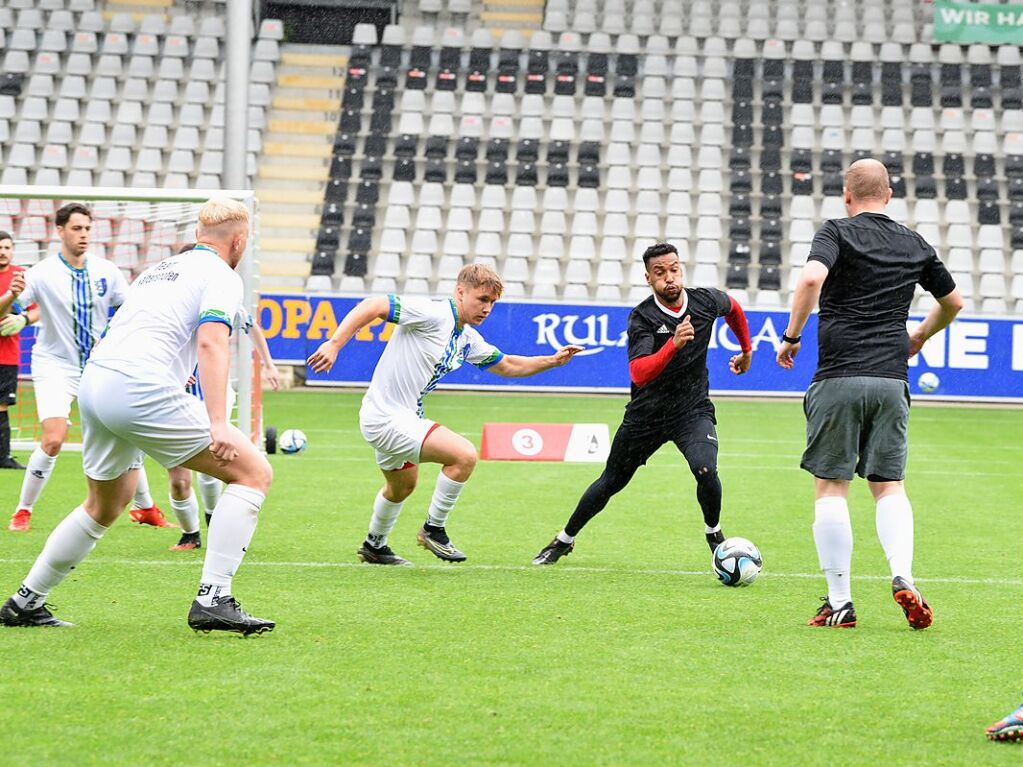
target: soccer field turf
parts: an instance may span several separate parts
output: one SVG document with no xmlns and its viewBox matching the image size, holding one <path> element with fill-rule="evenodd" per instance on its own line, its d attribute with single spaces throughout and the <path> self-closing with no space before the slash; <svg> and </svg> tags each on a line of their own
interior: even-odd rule
<svg viewBox="0 0 1023 767">
<path fill-rule="evenodd" d="M 279 622 L 274 633 L 255 638 L 192 634 L 184 620 L 199 577 L 202 552 L 169 552 L 178 531 L 137 528 L 124 516 L 81 567 L 51 596 L 58 616 L 78 623 L 74 630 L 1 630 L 0 708 L 8 734 L 2 765 L 594 764 L 935 765 L 1019 764 L 1018 746 L 984 741 L 983 728 L 1015 706 L 1023 678 L 1014 649 L 1023 629 L 1018 523 L 1023 410 L 917 407 L 912 411 L 908 484 L 917 519 L 916 576 L 936 615 L 933 628 L 914 633 L 891 598 L 887 566 L 874 531 L 873 506 L 863 482 L 856 482 L 850 503 L 856 540 L 853 589 L 860 625 L 851 631 L 807 628 L 824 588 L 812 540 L 812 481 L 798 469 L 804 423 L 798 402 L 718 402 L 725 533 L 750 537 L 764 552 L 764 574 L 750 589 L 727 589 L 713 579 L 691 473 L 673 448 L 663 448 L 578 538 L 576 552 L 553 568 L 533 568 L 529 560 L 562 527 L 582 491 L 601 471 L 598 465 L 481 462 L 448 522 L 452 538 L 470 557 L 464 565 L 446 565 L 414 545 L 438 468 L 427 467 L 390 540 L 396 552 L 414 561 L 417 568 L 373 568 L 355 560 L 381 478 L 357 428 L 358 394 L 321 391 L 266 395 L 267 422 L 306 431 L 311 447 L 301 456 L 272 456 L 276 479 L 234 589 L 245 608 Z M 437 394 L 428 400 L 428 414 L 478 443 L 483 421 L 620 422 L 624 398 Z M 79 454 L 63 455 L 26 534 L 1 533 L 0 592 L 14 591 L 54 525 L 85 495 Z M 3 503 L 13 511 L 22 475 L 0 474 Z M 154 497 L 167 510 L 165 473 L 148 463 Z"/>
</svg>

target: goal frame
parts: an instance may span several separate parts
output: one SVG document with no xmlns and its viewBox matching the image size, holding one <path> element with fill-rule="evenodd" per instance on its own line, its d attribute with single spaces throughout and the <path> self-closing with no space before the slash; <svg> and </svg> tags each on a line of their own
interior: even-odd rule
<svg viewBox="0 0 1023 767">
<path fill-rule="evenodd" d="M 245 307 L 256 318 L 259 290 L 258 267 L 259 239 L 259 211 L 258 200 L 254 190 L 204 189 L 170 189 L 135 187 L 126 188 L 22 185 L 0 185 L 0 199 L 44 199 L 78 201 L 84 203 L 101 202 L 202 203 L 214 195 L 224 196 L 244 203 L 249 208 L 251 219 L 251 231 L 245 254 L 237 268 L 244 285 Z M 234 358 L 237 384 L 237 424 L 258 447 L 263 447 L 262 409 L 255 401 L 260 369 L 254 358 L 252 342 L 246 333 L 236 334 L 237 353 Z M 38 444 L 34 441 L 19 440 L 11 442 L 14 449 L 32 449 Z M 66 444 L 64 449 L 80 449 L 80 444 Z"/>
</svg>

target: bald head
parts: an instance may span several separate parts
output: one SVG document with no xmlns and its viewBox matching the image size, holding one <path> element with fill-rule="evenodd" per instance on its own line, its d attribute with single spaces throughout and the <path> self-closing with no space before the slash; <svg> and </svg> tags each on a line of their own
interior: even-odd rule
<svg viewBox="0 0 1023 767">
<path fill-rule="evenodd" d="M 855 162 L 849 167 L 845 175 L 844 184 L 846 194 L 852 204 L 878 202 L 886 204 L 891 194 L 889 177 L 886 167 L 879 161 L 872 159 L 863 159 Z"/>
</svg>

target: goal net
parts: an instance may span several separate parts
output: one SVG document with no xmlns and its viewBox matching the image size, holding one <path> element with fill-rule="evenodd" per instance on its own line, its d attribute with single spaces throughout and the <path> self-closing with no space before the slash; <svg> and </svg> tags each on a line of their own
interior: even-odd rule
<svg viewBox="0 0 1023 767">
<path fill-rule="evenodd" d="M 181 247 L 194 242 L 199 205 L 214 194 L 222 194 L 247 204 L 253 217 L 253 232 L 246 255 L 238 269 L 245 285 L 247 307 L 254 317 L 258 298 L 256 255 L 258 251 L 258 205 L 252 192 L 195 190 L 123 189 L 24 186 L 0 186 L 0 229 L 13 235 L 14 245 L 13 265 L 27 269 L 48 256 L 62 252 L 53 219 L 55 211 L 69 202 L 80 202 L 89 207 L 93 215 L 89 254 L 114 261 L 130 282 L 151 265 L 177 252 Z M 235 416 L 237 426 L 250 435 L 255 443 L 262 445 L 262 405 L 259 363 L 254 360 L 252 346 L 246 334 L 232 334 L 232 382 L 238 393 Z M 12 449 L 31 449 L 38 441 L 40 432 L 31 377 L 31 351 L 37 328 L 29 326 L 21 334 L 17 404 L 11 409 Z M 76 407 L 72 409 L 70 434 L 65 448 L 80 449 L 82 436 Z"/>
</svg>

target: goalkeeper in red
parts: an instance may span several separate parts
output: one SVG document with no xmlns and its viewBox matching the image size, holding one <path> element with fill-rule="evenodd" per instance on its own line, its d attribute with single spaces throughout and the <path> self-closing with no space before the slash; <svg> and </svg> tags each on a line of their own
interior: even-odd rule
<svg viewBox="0 0 1023 767">
<path fill-rule="evenodd" d="M 730 358 L 729 369 L 738 376 L 750 369 L 752 350 L 746 318 L 740 305 L 721 290 L 685 287 L 684 270 L 674 245 L 659 242 L 646 250 L 643 258 L 652 295 L 635 307 L 628 318 L 628 348 L 632 389 L 624 419 L 614 438 L 603 474 L 587 488 L 564 529 L 533 560 L 534 565 L 551 565 L 573 550 L 575 537 L 630 481 L 637 470 L 662 446 L 671 441 L 684 456 L 696 481 L 698 501 L 704 517 L 706 540 L 712 551 L 725 537 L 719 524 L 723 490 L 717 471 L 718 444 L 714 406 L 709 397 L 709 385 L 706 358 L 716 319 L 723 316 L 740 343 L 741 353 Z"/>
</svg>

